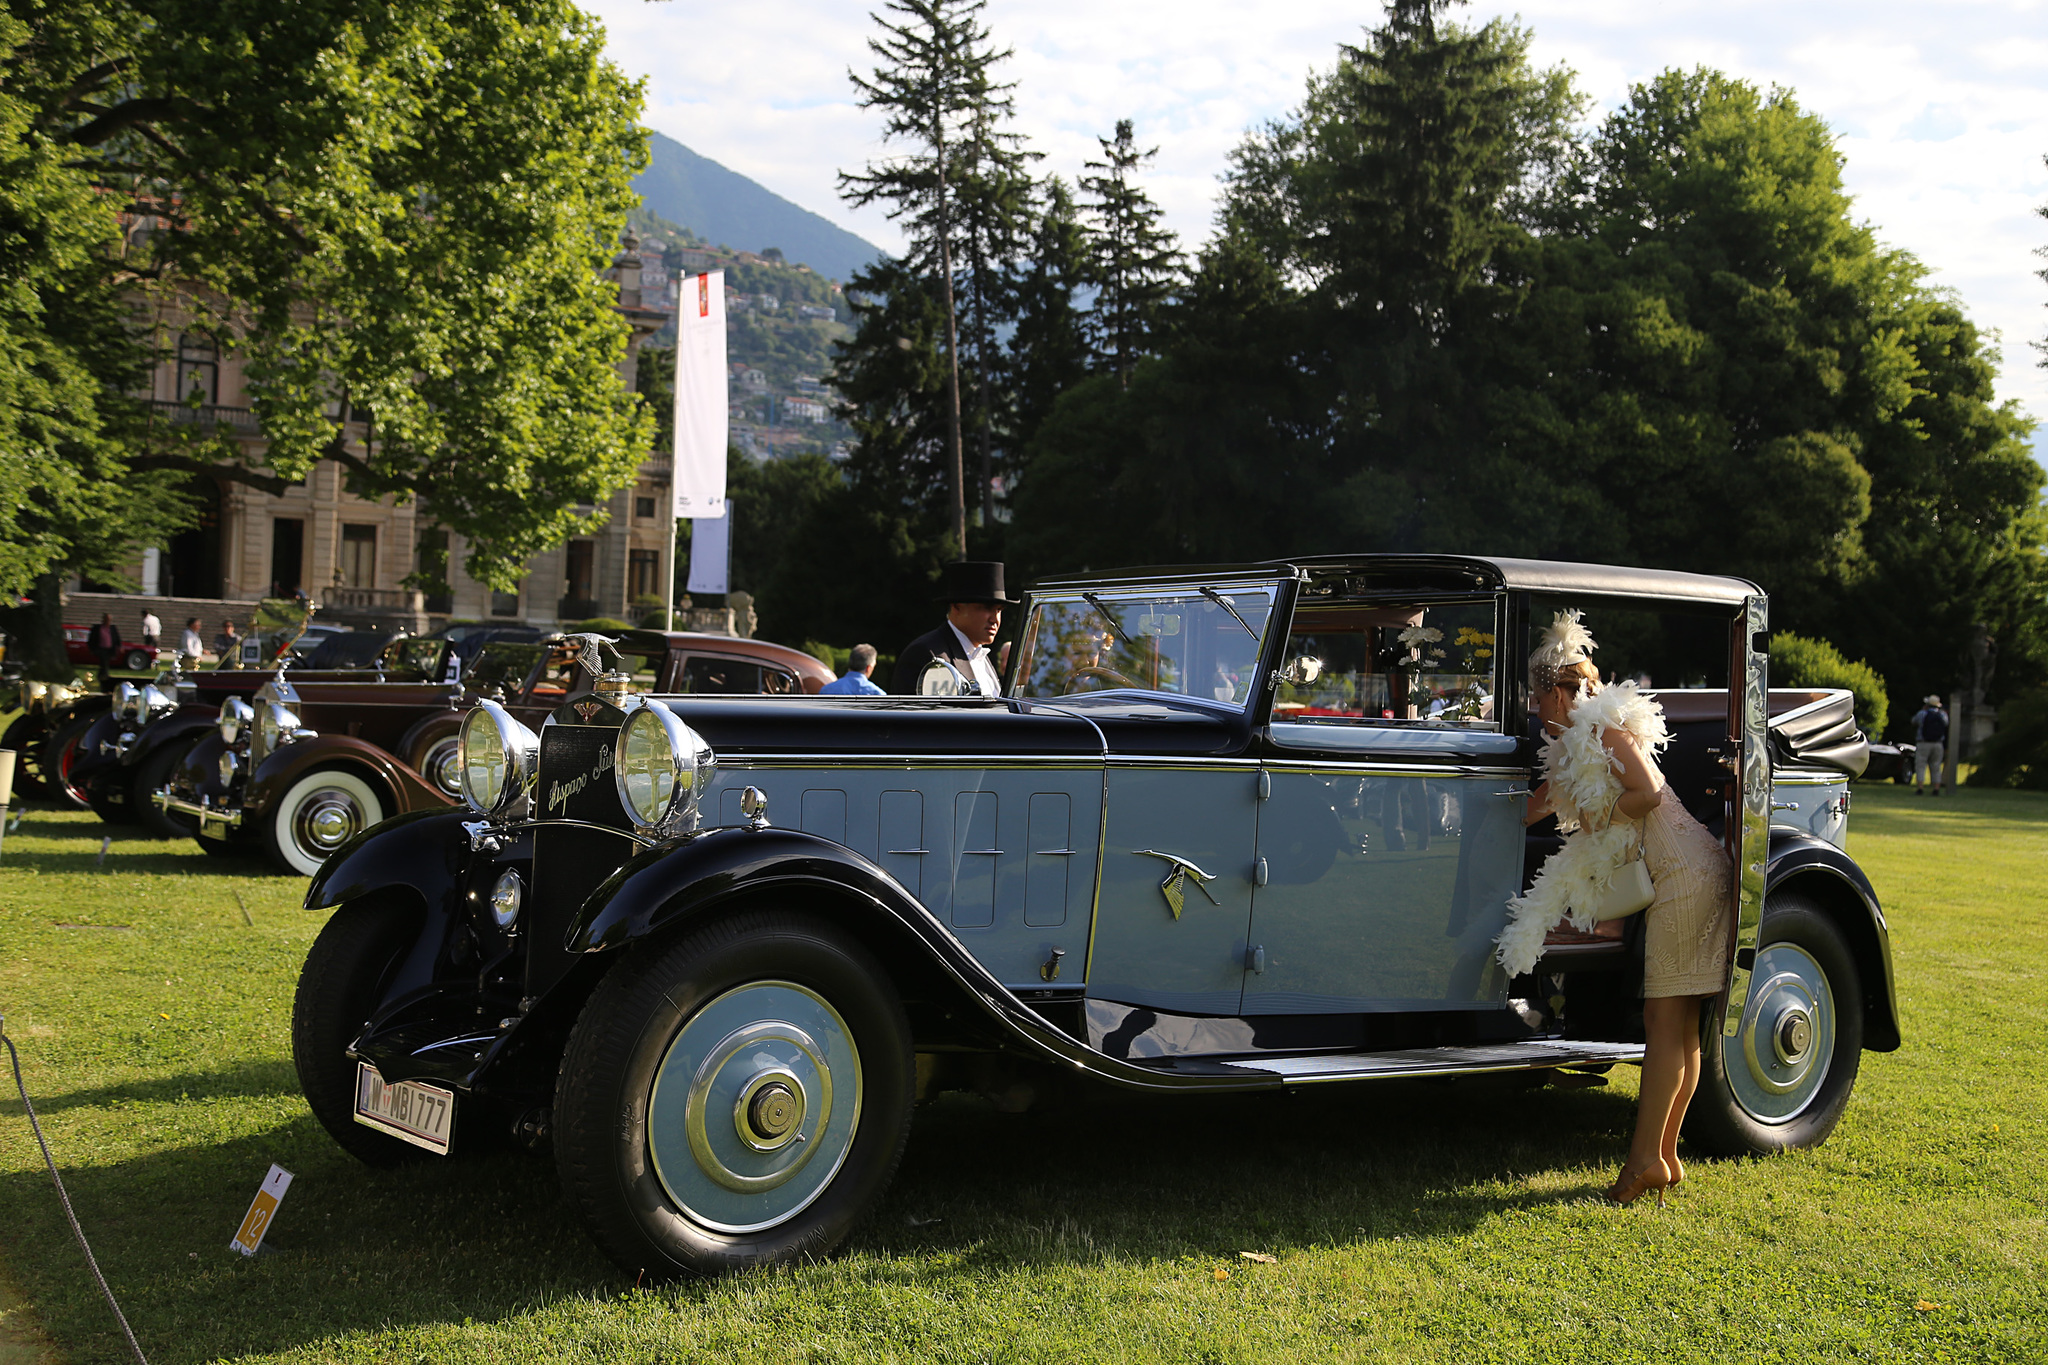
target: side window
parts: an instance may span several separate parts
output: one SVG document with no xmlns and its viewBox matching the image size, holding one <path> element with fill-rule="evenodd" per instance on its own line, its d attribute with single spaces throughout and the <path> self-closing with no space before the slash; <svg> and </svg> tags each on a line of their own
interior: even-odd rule
<svg viewBox="0 0 2048 1365">
<path fill-rule="evenodd" d="M 1352 603 L 1309 603 L 1298 606 L 1291 624 L 1273 714 L 1275 720 L 1417 724 L 1442 727 L 1499 729 L 1495 712 L 1496 608 L 1492 600 L 1416 604 Z"/>
<path fill-rule="evenodd" d="M 695 655 L 686 659 L 683 667 L 680 691 L 684 693 L 723 694 L 756 694 L 766 690 L 763 686 L 763 667 L 757 662 L 706 655 Z"/>
</svg>

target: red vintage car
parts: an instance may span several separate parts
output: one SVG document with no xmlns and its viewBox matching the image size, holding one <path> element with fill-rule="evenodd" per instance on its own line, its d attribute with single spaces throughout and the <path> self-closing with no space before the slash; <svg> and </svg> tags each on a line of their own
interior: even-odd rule
<svg viewBox="0 0 2048 1365">
<path fill-rule="evenodd" d="M 123 640 L 113 662 L 114 666 L 130 671 L 140 671 L 153 667 L 160 653 L 170 652 L 136 641 Z M 67 657 L 73 663 L 96 666 L 100 662 L 90 647 L 88 638 L 93 626 L 68 624 L 63 627 Z"/>
</svg>

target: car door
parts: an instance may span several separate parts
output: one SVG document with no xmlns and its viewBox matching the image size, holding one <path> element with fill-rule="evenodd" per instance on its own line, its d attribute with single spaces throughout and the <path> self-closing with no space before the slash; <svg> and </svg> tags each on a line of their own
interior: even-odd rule
<svg viewBox="0 0 2048 1365">
<path fill-rule="evenodd" d="M 1262 792 L 1242 1014 L 1261 1015 L 1494 1007 L 1504 1002 L 1506 978 L 1491 955 L 1523 868 L 1523 802 L 1531 775 L 1524 743 L 1503 731 L 1496 715 L 1499 599 L 1473 598 L 1304 604 L 1294 617 L 1260 782 Z"/>
</svg>

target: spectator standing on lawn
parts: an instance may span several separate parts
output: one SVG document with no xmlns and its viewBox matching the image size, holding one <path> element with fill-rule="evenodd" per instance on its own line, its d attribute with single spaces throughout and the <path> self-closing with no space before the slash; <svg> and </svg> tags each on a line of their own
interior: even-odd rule
<svg viewBox="0 0 2048 1365">
<path fill-rule="evenodd" d="M 1923 794 L 1923 782 L 1931 780 L 1933 793 L 1937 797 L 1942 794 L 1946 740 L 1950 723 L 1938 695 L 1931 694 L 1924 698 L 1923 708 L 1913 716 L 1915 752 L 1914 757 L 1914 787 L 1916 796 Z"/>
<path fill-rule="evenodd" d="M 180 652 L 188 661 L 196 663 L 205 652 L 205 645 L 200 631 L 201 619 L 194 617 L 188 619 L 181 637 Z"/>
<path fill-rule="evenodd" d="M 145 608 L 141 614 L 141 641 L 146 647 L 155 648 L 160 644 L 161 626 L 160 620 L 151 609 Z"/>
<path fill-rule="evenodd" d="M 100 623 L 90 629 L 87 644 L 103 671 L 109 669 L 118 656 L 122 643 L 122 638 L 109 613 L 103 613 Z"/>
<path fill-rule="evenodd" d="M 222 621 L 220 631 L 213 640 L 213 649 L 218 659 L 226 663 L 233 664 L 242 639 L 236 632 L 232 619 Z"/>
<path fill-rule="evenodd" d="M 847 672 L 820 689 L 820 694 L 873 696 L 886 694 L 882 688 L 873 682 L 871 676 L 877 662 L 878 654 L 872 644 L 860 643 L 851 648 Z"/>
</svg>

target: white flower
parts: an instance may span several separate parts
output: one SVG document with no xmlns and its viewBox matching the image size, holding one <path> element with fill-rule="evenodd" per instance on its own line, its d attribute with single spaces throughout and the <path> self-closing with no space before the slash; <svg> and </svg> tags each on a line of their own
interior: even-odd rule
<svg viewBox="0 0 2048 1365">
<path fill-rule="evenodd" d="M 1397 638 L 1402 645 L 1412 650 L 1423 644 L 1433 644 L 1441 641 L 1443 637 L 1440 629 L 1418 625 L 1401 630 Z"/>
</svg>

